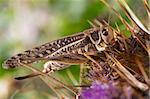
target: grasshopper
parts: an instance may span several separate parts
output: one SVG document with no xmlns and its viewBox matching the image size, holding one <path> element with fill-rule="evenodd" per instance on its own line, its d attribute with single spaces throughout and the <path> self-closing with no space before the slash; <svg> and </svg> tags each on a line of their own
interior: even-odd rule
<svg viewBox="0 0 150 99">
<path fill-rule="evenodd" d="M 81 64 L 86 62 L 90 60 L 99 65 L 95 60 L 90 57 L 90 54 L 94 54 L 94 52 L 99 52 L 104 51 L 108 44 L 110 44 L 114 39 L 114 37 L 113 30 L 106 24 L 98 22 L 99 26 L 95 26 L 92 28 L 91 28 L 79 33 L 77 33 L 74 35 L 69 36 L 50 42 L 44 44 L 37 47 L 35 47 L 32 49 L 30 49 L 18 54 L 11 57 L 7 60 L 4 62 L 3 67 L 6 68 L 14 68 L 19 66 L 23 64 L 27 65 L 41 60 L 46 60 L 43 71 L 44 73 L 48 73 L 54 71 L 60 70 L 66 68 L 72 64 Z"/>
<path fill-rule="evenodd" d="M 91 62 L 95 63 L 99 68 L 101 72 L 102 68 L 98 62 L 93 58 L 91 56 L 103 51 L 105 51 L 105 49 L 111 45 L 113 45 L 114 42 L 118 42 L 119 40 L 118 38 L 119 36 L 114 29 L 104 22 L 102 23 L 98 22 L 98 26 L 93 25 L 93 28 L 88 29 L 82 32 L 56 40 L 53 41 L 34 48 L 23 52 L 13 56 L 6 60 L 4 64 L 3 63 L 4 68 L 13 68 L 17 67 L 21 65 L 30 65 L 30 64 L 41 60 L 45 60 L 47 62 L 44 64 L 44 68 L 42 71 L 43 73 L 47 73 L 56 71 L 61 70 L 68 67 L 73 64 L 78 64 L 80 65 L 88 62 L 89 61 L 93 61 Z M 121 71 L 122 72 L 120 75 L 124 74 L 127 78 L 128 79 L 132 81 L 132 82 L 128 82 L 132 85 L 132 83 L 133 81 L 135 86 L 139 88 L 144 91 L 148 89 L 148 86 L 145 84 L 140 82 L 125 68 L 114 58 L 105 52 L 104 52 L 108 58 L 112 60 L 112 62 L 114 62 L 116 66 L 114 69 L 119 72 Z M 21 77 L 16 78 L 18 79 L 22 79 L 40 75 L 41 74 L 33 74 L 25 76 Z"/>
</svg>

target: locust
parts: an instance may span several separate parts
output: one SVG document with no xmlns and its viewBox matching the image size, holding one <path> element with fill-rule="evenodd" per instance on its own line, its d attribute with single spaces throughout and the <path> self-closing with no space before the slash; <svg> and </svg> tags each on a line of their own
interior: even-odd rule
<svg viewBox="0 0 150 99">
<path fill-rule="evenodd" d="M 92 24 L 93 27 L 82 32 L 76 33 L 73 35 L 68 36 L 63 38 L 52 41 L 44 44 L 25 51 L 21 53 L 15 55 L 11 57 L 4 62 L 3 67 L 7 69 L 9 68 L 13 68 L 25 65 L 31 66 L 32 63 L 40 61 L 45 61 L 45 64 L 42 66 L 44 67 L 42 71 L 45 74 L 64 69 L 70 66 L 75 64 L 80 65 L 86 63 L 90 61 L 96 64 L 100 70 L 100 71 L 103 69 L 97 61 L 92 57 L 90 57 L 98 53 L 105 51 L 104 52 L 108 58 L 109 59 L 113 62 L 114 62 L 116 67 L 110 65 L 111 69 L 112 68 L 119 73 L 121 73 L 118 75 L 123 75 L 131 85 L 145 91 L 145 90 L 149 89 L 147 85 L 143 83 L 138 81 L 130 72 L 117 61 L 116 61 L 115 57 L 111 56 L 106 52 L 105 52 L 107 48 L 112 45 L 116 42 L 119 42 L 119 36 L 113 28 L 109 26 L 106 22 L 98 22 L 96 21 L 98 25 L 98 26 Z M 37 73 L 39 74 L 33 74 L 25 76 L 19 77 L 16 79 L 23 79 L 40 75 L 42 74 Z"/>
<path fill-rule="evenodd" d="M 95 60 L 90 57 L 91 54 L 94 54 L 94 52 L 99 52 L 104 51 L 108 44 L 110 44 L 114 39 L 113 30 L 107 25 L 103 23 L 99 23 L 99 27 L 95 26 L 82 32 L 77 33 L 73 35 L 69 36 L 56 40 L 49 42 L 44 44 L 25 51 L 21 53 L 15 55 L 6 60 L 3 65 L 4 68 L 13 68 L 21 66 L 23 64 L 27 65 L 39 61 L 43 60 L 45 61 L 44 68 L 42 71 L 43 73 L 47 73 L 63 69 L 68 67 L 72 64 L 81 64 L 86 62 L 90 60 L 97 64 L 98 66 L 98 64 Z"/>
</svg>

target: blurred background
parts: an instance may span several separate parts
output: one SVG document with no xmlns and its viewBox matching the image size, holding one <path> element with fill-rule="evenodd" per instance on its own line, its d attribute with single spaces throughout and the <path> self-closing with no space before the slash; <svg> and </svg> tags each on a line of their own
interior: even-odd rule
<svg viewBox="0 0 150 99">
<path fill-rule="evenodd" d="M 15 54 L 34 47 L 53 40 L 75 33 L 82 31 L 91 27 L 87 20 L 91 21 L 97 18 L 100 20 L 104 19 L 110 23 L 114 28 L 116 22 L 123 31 L 125 28 L 114 14 L 114 13 L 107 8 L 103 3 L 98 0 L 0 0 L 0 99 L 27 99 L 32 97 L 32 99 L 52 99 L 49 97 L 50 89 L 37 77 L 21 81 L 17 81 L 13 79 L 14 77 L 24 75 L 32 72 L 24 68 L 19 68 L 6 70 L 2 68 L 2 63 L 9 57 Z M 58 78 L 66 81 L 74 84 L 78 84 L 79 79 L 80 67 L 78 66 L 72 66 L 68 68 L 55 74 L 60 77 Z M 128 4 L 132 9 L 138 16 L 143 23 L 145 23 L 146 14 L 142 4 L 142 0 L 128 0 Z M 118 11 L 122 12 L 114 0 L 110 0 L 109 3 L 115 7 Z M 71 80 L 68 74 L 71 74 L 75 80 Z M 42 70 L 42 65 L 43 63 L 38 64 Z"/>
</svg>

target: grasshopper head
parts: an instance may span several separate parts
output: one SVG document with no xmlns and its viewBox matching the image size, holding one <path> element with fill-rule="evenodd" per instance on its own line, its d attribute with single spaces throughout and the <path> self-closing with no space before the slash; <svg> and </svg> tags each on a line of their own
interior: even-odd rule
<svg viewBox="0 0 150 99">
<path fill-rule="evenodd" d="M 113 29 L 106 23 L 104 22 L 100 23 L 102 22 L 97 22 L 98 24 L 98 26 L 93 26 L 95 27 L 91 29 L 90 34 L 91 35 L 88 35 L 92 43 L 96 46 L 97 50 L 102 51 L 106 49 L 104 48 L 106 48 L 108 44 L 112 44 L 114 40 L 114 38 L 115 38 Z"/>
<path fill-rule="evenodd" d="M 107 25 L 101 25 L 100 27 L 96 27 L 93 29 L 92 30 L 90 34 L 91 35 L 88 35 L 93 44 L 98 45 L 102 43 L 105 43 L 106 45 L 111 43 L 114 39 L 114 34 L 112 29 L 110 29 L 112 28 Z"/>
</svg>

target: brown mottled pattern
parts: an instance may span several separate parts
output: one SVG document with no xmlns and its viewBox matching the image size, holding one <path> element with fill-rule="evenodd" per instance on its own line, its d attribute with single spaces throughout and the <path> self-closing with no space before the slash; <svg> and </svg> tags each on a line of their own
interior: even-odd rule
<svg viewBox="0 0 150 99">
<path fill-rule="evenodd" d="M 77 49 L 85 46 L 89 43 L 91 43 L 89 38 L 87 37 L 89 36 L 85 36 L 85 33 L 90 33 L 88 34 L 95 33 L 95 28 L 90 28 L 92 29 L 89 29 L 83 32 L 79 33 L 76 34 L 71 36 L 65 37 L 61 39 L 56 40 L 42 45 L 29 50 L 27 50 L 22 53 L 20 53 L 16 55 L 11 57 L 7 60 L 6 60 L 4 64 L 3 63 L 4 68 L 12 68 L 16 67 L 20 65 L 19 62 L 26 64 L 29 64 L 34 62 L 37 61 L 41 60 L 43 57 L 43 59 L 47 57 L 45 56 L 49 56 L 57 51 L 59 52 L 55 54 L 68 53 L 75 49 Z M 74 42 L 78 41 L 79 40 L 83 40 L 80 42 L 78 42 L 74 44 Z M 69 46 L 67 45 L 72 44 L 74 45 Z M 59 51 L 57 50 L 62 49 Z M 69 47 L 64 47 L 67 46 Z"/>
</svg>

